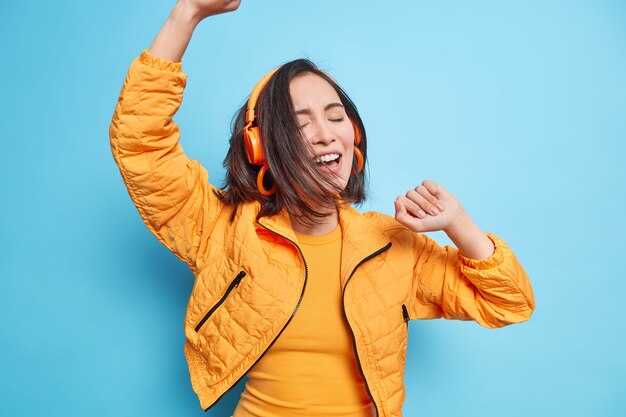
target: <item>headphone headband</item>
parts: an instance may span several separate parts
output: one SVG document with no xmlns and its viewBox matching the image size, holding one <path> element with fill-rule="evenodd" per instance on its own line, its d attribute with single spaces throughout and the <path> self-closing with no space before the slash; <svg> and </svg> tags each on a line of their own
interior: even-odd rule
<svg viewBox="0 0 626 417">
<path fill-rule="evenodd" d="M 262 91 L 271 78 L 281 67 L 276 67 L 261 78 L 252 91 L 249 98 L 247 107 L 246 116 L 246 124 L 252 123 L 256 117 L 255 110 L 258 99 Z"/>
</svg>

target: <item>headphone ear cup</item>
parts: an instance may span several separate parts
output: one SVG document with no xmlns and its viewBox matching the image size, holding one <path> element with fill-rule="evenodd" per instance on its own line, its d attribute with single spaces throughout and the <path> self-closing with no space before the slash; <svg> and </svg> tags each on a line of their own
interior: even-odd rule
<svg viewBox="0 0 626 417">
<path fill-rule="evenodd" d="M 360 150 L 355 146 L 353 150 L 354 156 L 356 160 L 357 165 L 356 170 L 354 169 L 352 170 L 351 175 L 355 175 L 363 169 L 364 165 L 364 159 L 362 154 Z"/>
<path fill-rule="evenodd" d="M 262 146 L 260 136 L 260 131 L 258 127 L 245 127 L 244 130 L 244 148 L 248 162 L 254 165 L 263 165 L 265 162 L 265 157 Z"/>
<path fill-rule="evenodd" d="M 275 193 L 276 189 L 276 187 L 274 183 L 271 188 L 269 190 L 265 188 L 263 182 L 264 176 L 268 169 L 268 168 L 267 164 L 263 164 L 257 175 L 257 187 L 262 195 L 266 197 L 270 197 L 271 196 Z"/>
<path fill-rule="evenodd" d="M 360 130 L 354 122 L 354 121 L 351 120 L 353 126 L 355 138 L 355 144 L 356 146 L 360 145 L 362 139 L 362 135 Z"/>
<path fill-rule="evenodd" d="M 354 131 L 355 141 L 355 145 L 353 150 L 354 156 L 356 160 L 357 165 L 356 170 L 354 169 L 352 170 L 351 175 L 355 175 L 363 169 L 364 165 L 364 159 L 363 155 L 358 147 L 360 144 L 362 139 L 362 135 L 360 130 L 357 126 L 355 122 L 351 119 Z"/>
</svg>

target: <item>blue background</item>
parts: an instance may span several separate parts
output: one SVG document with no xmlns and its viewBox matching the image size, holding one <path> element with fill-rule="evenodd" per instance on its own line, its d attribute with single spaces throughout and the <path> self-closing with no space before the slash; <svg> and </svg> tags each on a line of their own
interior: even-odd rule
<svg viewBox="0 0 626 417">
<path fill-rule="evenodd" d="M 393 200 L 426 178 L 436 180 L 458 197 L 481 228 L 502 236 L 512 246 L 531 278 L 538 306 L 530 321 L 493 331 L 473 323 L 441 320 L 411 322 L 406 380 L 405 416 L 626 416 L 625 274 L 623 270 L 625 228 L 626 50 L 626 2 L 622 1 L 277 1 L 245 1 L 237 13 L 212 18 L 199 25 L 183 60 L 189 79 L 183 104 L 175 119 L 182 128 L 185 151 L 207 167 L 214 182 L 221 183 L 231 117 L 263 73 L 281 62 L 304 56 L 312 59 L 342 84 L 360 108 L 369 136 L 370 201 L 360 209 L 393 214 Z M 108 125 L 129 64 L 152 41 L 175 2 L 147 0 L 95 2 L 71 0 L 60 2 L 9 2 L 2 8 L 2 138 L 0 241 L 0 416 L 228 416 L 235 406 L 242 384 L 205 414 L 191 388 L 183 350 L 183 320 L 193 274 L 150 235 L 129 199 L 108 147 Z M 443 244 L 449 242 L 441 232 L 431 235 Z"/>
</svg>

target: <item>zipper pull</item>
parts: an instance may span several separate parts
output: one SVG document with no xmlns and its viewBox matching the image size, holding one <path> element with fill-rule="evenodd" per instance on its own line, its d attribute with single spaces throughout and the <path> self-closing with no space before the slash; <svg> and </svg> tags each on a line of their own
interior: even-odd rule
<svg viewBox="0 0 626 417">
<path fill-rule="evenodd" d="M 234 281 L 233 280 L 234 287 L 238 287 L 239 284 L 243 278 L 244 277 L 246 276 L 246 272 L 244 271 L 240 271 L 238 275 L 236 277 Z"/>
<path fill-rule="evenodd" d="M 402 304 L 402 309 L 404 321 L 407 323 L 407 326 L 410 319 L 409 315 L 408 310 L 405 304 Z"/>
</svg>

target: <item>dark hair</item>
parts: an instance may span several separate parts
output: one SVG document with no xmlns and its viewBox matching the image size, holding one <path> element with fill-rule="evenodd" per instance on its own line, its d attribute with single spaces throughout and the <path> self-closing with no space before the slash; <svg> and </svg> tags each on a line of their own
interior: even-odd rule
<svg viewBox="0 0 626 417">
<path fill-rule="evenodd" d="M 358 147 L 365 162 L 367 157 L 366 145 L 367 141 L 363 123 L 353 102 L 336 82 L 307 59 L 297 59 L 281 66 L 267 83 L 260 95 L 256 107 L 257 120 L 269 169 L 265 176 L 266 188 L 276 185 L 276 192 L 270 197 L 263 196 L 257 188 L 256 179 L 260 166 L 250 164 L 246 158 L 243 143 L 243 131 L 245 124 L 246 102 L 235 115 L 231 128 L 230 147 L 223 163 L 227 173 L 224 186 L 216 193 L 223 202 L 233 205 L 232 220 L 239 204 L 248 201 L 258 201 L 262 204 L 258 217 L 273 215 L 284 209 L 304 224 L 311 225 L 318 219 L 323 218 L 330 209 L 338 209 L 341 202 L 337 197 L 337 193 L 345 203 L 361 204 L 365 199 L 365 169 L 349 177 L 345 190 L 340 190 L 327 175 L 320 172 L 314 160 L 303 156 L 311 154 L 308 142 L 303 140 L 294 110 L 290 92 L 290 80 L 306 73 L 313 73 L 323 78 L 335 89 L 348 116 L 361 132 L 361 141 Z M 356 156 L 352 166 L 356 171 Z"/>
</svg>

